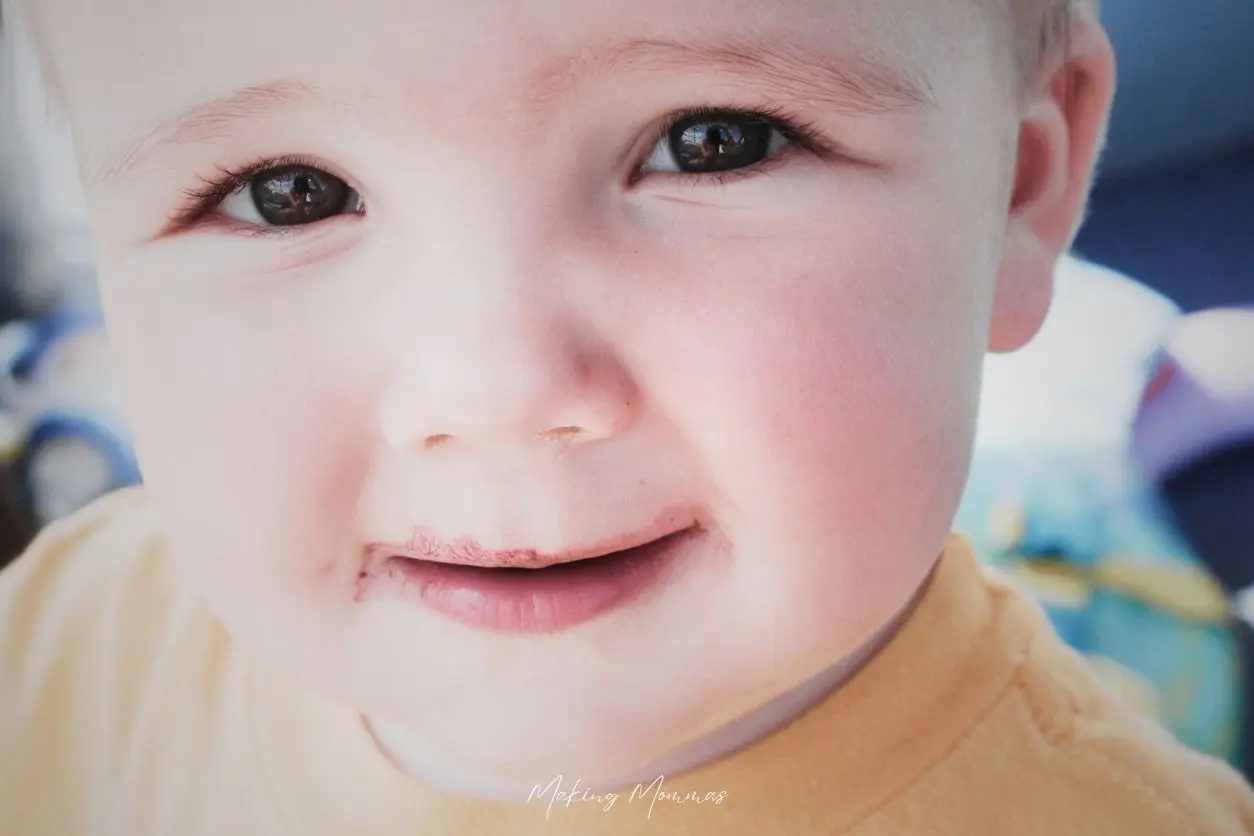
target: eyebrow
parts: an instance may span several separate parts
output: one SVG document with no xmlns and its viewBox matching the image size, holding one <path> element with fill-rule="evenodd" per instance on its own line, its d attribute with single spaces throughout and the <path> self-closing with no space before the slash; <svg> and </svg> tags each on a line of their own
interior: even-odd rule
<svg viewBox="0 0 1254 836">
<path fill-rule="evenodd" d="M 711 71 L 729 76 L 753 77 L 759 90 L 852 115 L 882 113 L 936 104 L 927 79 L 867 54 L 845 57 L 831 52 L 808 49 L 789 43 L 752 40 L 702 44 L 671 40 L 645 39 L 626 42 L 600 52 L 592 52 L 563 59 L 540 77 L 537 92 L 540 97 L 564 92 L 591 76 L 608 74 L 618 70 L 639 68 L 663 71 Z"/>
<path fill-rule="evenodd" d="M 731 77 L 753 76 L 758 89 L 770 97 L 785 98 L 851 115 L 883 113 L 936 105 L 927 79 L 866 55 L 849 58 L 781 43 L 746 41 L 705 44 L 643 38 L 559 59 L 543 67 L 529 87 L 531 103 L 536 105 L 571 92 L 587 79 L 624 70 L 711 71 Z M 240 89 L 188 109 L 154 129 L 121 152 L 106 157 L 91 179 L 99 183 L 118 180 L 133 172 L 157 149 L 210 143 L 224 139 L 242 125 L 280 112 L 329 102 L 317 89 L 300 81 L 281 79 Z"/>
<path fill-rule="evenodd" d="M 156 128 L 121 152 L 107 157 L 92 178 L 94 182 L 105 182 L 120 179 L 138 167 L 149 153 L 161 147 L 183 146 L 210 143 L 227 137 L 242 124 L 280 112 L 324 102 L 323 98 L 312 86 L 297 81 L 282 79 L 243 88 L 226 95 L 194 106 Z"/>
</svg>

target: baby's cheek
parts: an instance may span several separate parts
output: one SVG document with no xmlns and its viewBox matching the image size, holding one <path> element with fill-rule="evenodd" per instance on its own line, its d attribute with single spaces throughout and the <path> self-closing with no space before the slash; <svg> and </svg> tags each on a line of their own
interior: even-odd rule
<svg viewBox="0 0 1254 836">
<path fill-rule="evenodd" d="M 127 378 L 132 422 L 146 479 L 185 546 L 228 573 L 234 569 L 255 579 L 286 574 L 290 582 L 340 557 L 344 532 L 350 531 L 354 501 L 368 463 L 367 398 L 353 364 L 352 341 L 338 333 L 334 318 L 306 316 L 279 319 L 235 305 L 172 290 L 131 299 L 122 287 L 113 299 L 119 361 Z M 270 319 L 271 325 L 251 322 L 254 317 Z M 327 351 L 328 344 L 342 346 L 339 352 Z"/>
<path fill-rule="evenodd" d="M 655 334 L 658 342 L 670 342 L 669 362 L 657 366 L 657 379 L 666 381 L 662 400 L 697 446 L 721 505 L 719 515 L 737 543 L 739 587 L 752 593 L 754 612 L 794 612 L 799 641 L 807 619 L 830 618 L 827 629 L 857 631 L 897 604 L 893 596 L 912 587 L 921 561 L 938 552 L 961 487 L 980 358 L 974 305 L 943 287 L 961 286 L 959 265 L 930 265 L 884 242 L 849 253 L 826 253 L 804 245 L 725 263 L 742 271 L 737 292 L 704 301 L 684 331 Z"/>
<path fill-rule="evenodd" d="M 911 482 L 934 481 L 951 465 L 943 452 L 960 430 L 960 412 L 944 396 L 962 399 L 960 392 L 948 393 L 947 388 L 961 389 L 964 383 L 942 372 L 949 358 L 937 355 L 934 366 L 909 356 L 890 360 L 876 349 L 882 335 L 853 320 L 847 326 L 806 334 L 803 328 L 777 334 L 736 358 L 726 382 L 726 397 L 737 404 L 722 411 L 738 439 L 728 447 L 736 452 L 737 469 L 751 465 L 762 469 L 760 477 L 750 480 L 787 499 L 791 506 L 833 524 L 886 524 L 900 512 Z"/>
<path fill-rule="evenodd" d="M 212 608 L 232 632 L 259 651 L 301 668 L 319 664 L 317 648 L 329 655 L 342 639 L 355 568 L 353 514 L 367 459 L 360 449 L 361 431 L 354 411 L 343 395 L 322 387 L 268 387 L 262 369 L 243 376 L 205 374 L 199 381 L 229 400 L 210 414 L 172 409 L 157 418 L 162 426 L 153 449 L 164 459 L 157 489 L 172 542 Z"/>
<path fill-rule="evenodd" d="M 980 359 L 977 312 L 968 299 L 944 289 L 964 283 L 940 266 L 927 265 L 885 240 L 851 253 L 820 250 L 818 241 L 799 241 L 780 252 L 744 251 L 720 265 L 721 289 L 701 296 L 694 291 L 670 305 L 683 311 L 652 336 L 651 380 L 666 408 L 682 413 L 692 436 L 720 466 L 736 472 L 759 466 L 775 486 L 813 496 L 818 489 L 864 495 L 867 489 L 911 475 L 925 475 L 928 460 L 967 420 Z"/>
</svg>

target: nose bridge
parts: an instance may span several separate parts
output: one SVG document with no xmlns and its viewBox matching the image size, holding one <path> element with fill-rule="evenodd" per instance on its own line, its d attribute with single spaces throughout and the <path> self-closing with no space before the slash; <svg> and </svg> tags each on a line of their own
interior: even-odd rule
<svg viewBox="0 0 1254 836">
<path fill-rule="evenodd" d="M 418 309 L 430 340 L 416 334 L 428 355 L 433 344 L 445 351 L 485 353 L 530 329 L 545 330 L 541 320 L 559 316 L 558 307 L 544 297 L 558 289 L 545 263 L 554 251 L 554 242 L 545 240 L 533 199 L 529 206 L 527 175 L 513 166 L 463 155 L 426 161 L 415 169 L 416 181 L 408 186 L 411 193 L 432 195 L 434 199 L 396 208 L 397 227 L 388 231 L 398 244 L 391 262 L 401 308 L 392 312 L 402 317 Z"/>
<path fill-rule="evenodd" d="M 419 304 L 432 306 L 425 317 L 432 338 L 417 358 L 420 368 L 439 356 L 475 360 L 485 367 L 527 366 L 527 354 L 557 352 L 561 331 L 572 327 L 578 315 L 561 296 L 561 278 L 556 272 L 558 242 L 546 239 L 534 217 L 535 209 L 516 197 L 526 185 L 481 177 L 476 181 L 433 191 L 442 196 L 439 207 L 409 237 L 410 266 L 402 269 L 402 283 L 419 288 Z"/>
<path fill-rule="evenodd" d="M 430 342 L 410 366 L 408 386 L 416 387 L 424 399 L 429 399 L 431 414 L 446 413 L 449 422 L 469 426 L 485 421 L 520 421 L 558 399 L 560 390 L 576 387 L 586 371 L 585 346 L 569 311 L 536 284 L 529 269 L 520 263 L 479 275 L 451 300 L 455 303 L 439 316 Z"/>
</svg>

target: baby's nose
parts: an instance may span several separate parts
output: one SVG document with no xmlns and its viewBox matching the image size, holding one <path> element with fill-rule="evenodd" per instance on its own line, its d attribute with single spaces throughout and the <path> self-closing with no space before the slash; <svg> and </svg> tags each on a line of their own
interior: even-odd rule
<svg viewBox="0 0 1254 836">
<path fill-rule="evenodd" d="M 639 408 L 639 394 L 633 380 L 613 352 L 582 335 L 558 317 L 534 309 L 514 312 L 507 317 L 480 316 L 475 323 L 466 322 L 400 365 L 380 403 L 380 429 L 388 445 L 402 452 L 423 452 L 456 445 L 551 445 L 565 447 L 613 438 L 628 429 Z"/>
</svg>

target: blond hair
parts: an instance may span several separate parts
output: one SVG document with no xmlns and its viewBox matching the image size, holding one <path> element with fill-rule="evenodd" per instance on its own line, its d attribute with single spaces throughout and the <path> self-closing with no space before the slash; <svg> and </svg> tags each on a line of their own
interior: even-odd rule
<svg viewBox="0 0 1254 836">
<path fill-rule="evenodd" d="M 1046 77 L 1070 58 L 1070 33 L 1076 13 L 1081 10 L 1097 11 L 1098 0 L 992 0 L 1000 7 L 999 12 L 1009 28 L 1008 41 L 1013 47 L 1014 70 L 1020 87 L 1027 88 L 1034 82 Z"/>
</svg>

